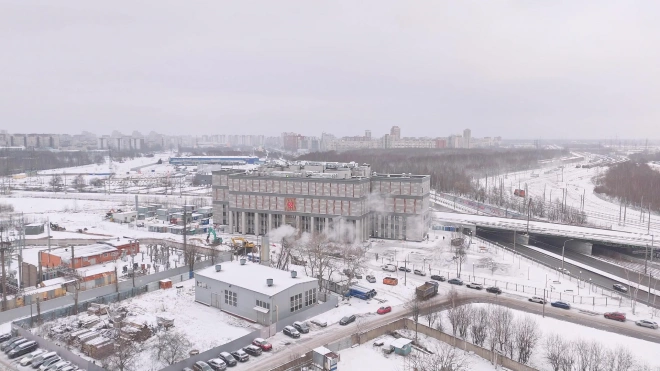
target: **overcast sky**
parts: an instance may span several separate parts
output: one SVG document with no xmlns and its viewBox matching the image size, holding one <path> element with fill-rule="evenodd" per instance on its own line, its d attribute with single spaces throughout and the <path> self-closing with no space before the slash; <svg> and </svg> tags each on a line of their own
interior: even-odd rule
<svg viewBox="0 0 660 371">
<path fill-rule="evenodd" d="M 397 124 L 405 136 L 445 136 L 471 127 L 473 137 L 500 136 L 508 138 L 660 138 L 660 2 L 627 0 L 509 1 L 458 0 L 400 1 L 377 0 L 347 1 L 219 1 L 0 1 L 0 128 L 12 132 L 109 133 L 114 129 L 127 133 L 156 131 L 169 134 L 255 134 L 278 135 L 285 130 L 319 136 L 323 130 L 338 135 L 359 135 L 369 128 L 378 137 Z"/>
</svg>

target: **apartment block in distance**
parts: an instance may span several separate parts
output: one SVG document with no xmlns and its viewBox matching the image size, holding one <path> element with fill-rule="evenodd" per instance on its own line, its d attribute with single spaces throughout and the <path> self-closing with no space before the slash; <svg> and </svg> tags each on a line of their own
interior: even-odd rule
<svg viewBox="0 0 660 371">
<path fill-rule="evenodd" d="M 213 188 L 214 220 L 216 224 L 227 225 L 231 233 L 262 235 L 285 224 L 292 226 L 301 232 L 324 233 L 359 241 L 364 241 L 371 237 L 419 241 L 423 239 L 430 225 L 430 177 L 426 175 L 398 174 L 372 174 L 369 164 L 317 162 L 292 162 L 294 163 L 265 164 L 253 171 L 221 170 L 213 172 Z"/>
</svg>

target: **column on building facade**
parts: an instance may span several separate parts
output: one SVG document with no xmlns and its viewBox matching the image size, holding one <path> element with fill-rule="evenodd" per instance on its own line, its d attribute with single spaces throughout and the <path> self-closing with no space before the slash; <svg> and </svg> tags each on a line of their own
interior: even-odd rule
<svg viewBox="0 0 660 371">
<path fill-rule="evenodd" d="M 355 230 L 356 240 L 360 242 L 363 241 L 362 234 L 362 222 L 359 218 L 355 223 Z"/>
<path fill-rule="evenodd" d="M 234 224 L 233 211 L 228 211 L 228 219 L 229 231 L 230 233 L 234 233 Z"/>
<path fill-rule="evenodd" d="M 264 233 L 267 233 L 273 229 L 272 220 L 272 216 L 274 216 L 270 213 L 268 214 L 267 215 L 267 231 Z"/>
<path fill-rule="evenodd" d="M 329 233 L 330 223 L 329 221 L 330 219 L 326 217 L 325 219 L 324 232 L 327 236 Z"/>
<path fill-rule="evenodd" d="M 240 211 L 241 225 L 241 229 L 240 233 L 242 234 L 246 234 L 247 230 L 246 216 L 246 212 L 242 211 L 241 213 Z"/>
<path fill-rule="evenodd" d="M 315 221 L 314 223 L 315 217 L 311 216 L 310 217 L 310 233 L 312 233 L 312 234 L 316 232 L 315 229 Z"/>
<path fill-rule="evenodd" d="M 299 232 L 301 229 L 301 217 L 300 215 L 296 215 L 295 218 L 295 227 Z"/>
<path fill-rule="evenodd" d="M 254 233 L 255 235 L 259 235 L 260 233 L 260 216 L 259 212 L 255 212 L 254 215 Z"/>
</svg>

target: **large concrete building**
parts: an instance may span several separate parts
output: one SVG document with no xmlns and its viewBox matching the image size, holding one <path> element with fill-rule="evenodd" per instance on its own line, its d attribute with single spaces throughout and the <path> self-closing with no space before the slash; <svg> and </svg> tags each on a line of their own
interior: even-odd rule
<svg viewBox="0 0 660 371">
<path fill-rule="evenodd" d="M 267 164 L 254 171 L 221 170 L 213 172 L 214 224 L 227 225 L 231 233 L 262 235 L 285 224 L 290 225 L 302 232 L 323 233 L 339 237 L 362 241 L 372 237 L 408 240 L 420 240 L 424 238 L 430 224 L 430 177 L 426 175 L 398 174 L 372 174 L 370 166 L 366 164 L 346 163 L 302 162 L 287 164 Z"/>
<path fill-rule="evenodd" d="M 316 305 L 318 301 L 317 295 L 319 286 L 317 279 L 253 263 L 242 264 L 238 262 L 224 262 L 195 272 L 196 285 L 195 294 L 195 301 L 214 307 L 234 315 L 266 326 L 310 308 Z"/>
</svg>

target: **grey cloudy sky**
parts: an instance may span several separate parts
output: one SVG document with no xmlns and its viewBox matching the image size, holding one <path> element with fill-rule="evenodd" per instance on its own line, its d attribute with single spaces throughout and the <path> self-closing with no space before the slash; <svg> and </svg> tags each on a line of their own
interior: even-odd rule
<svg viewBox="0 0 660 371">
<path fill-rule="evenodd" d="M 83 130 L 109 134 L 111 130 L 201 134 L 278 134 L 287 130 L 315 136 L 324 131 L 340 135 L 356 135 L 369 128 L 378 137 L 397 124 L 405 136 L 445 136 L 469 126 L 476 137 L 500 135 L 507 138 L 660 138 L 660 25 L 657 21 L 660 2 L 648 0 L 550 1 L 501 0 L 409 1 L 370 0 L 358 1 L 218 1 L 0 1 L 0 127 L 11 132 L 79 132 Z"/>
</svg>

